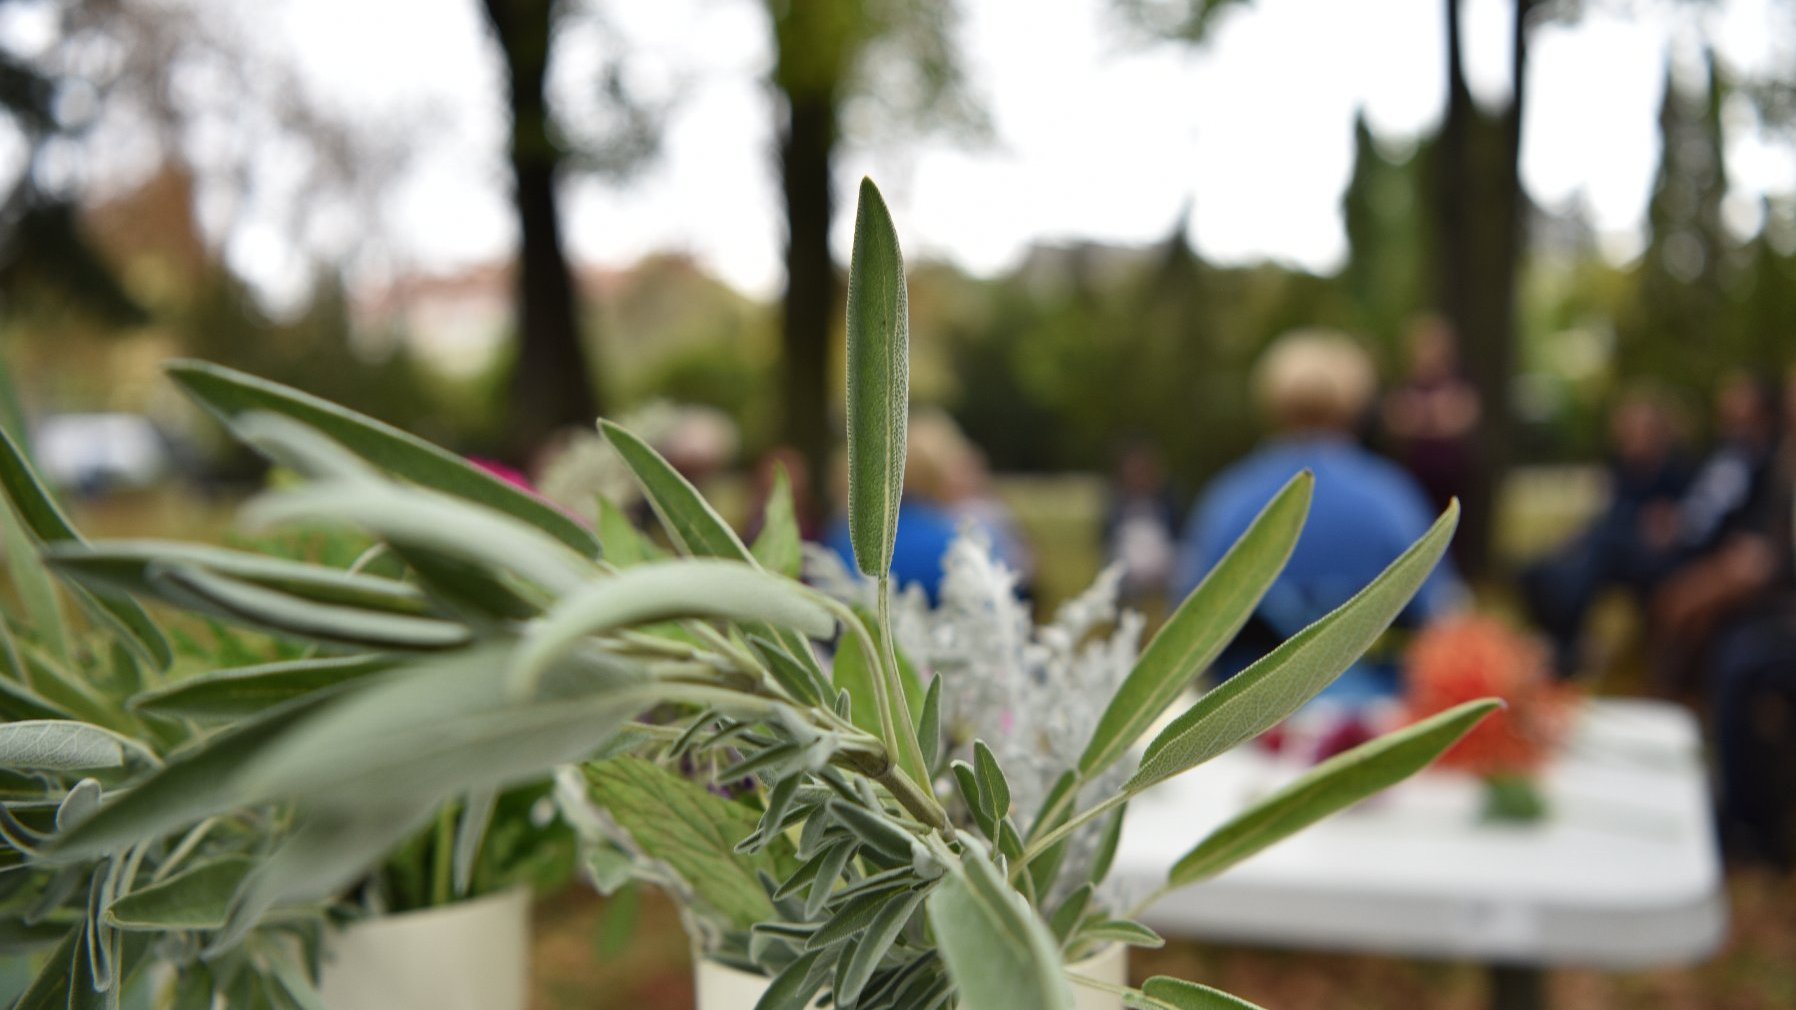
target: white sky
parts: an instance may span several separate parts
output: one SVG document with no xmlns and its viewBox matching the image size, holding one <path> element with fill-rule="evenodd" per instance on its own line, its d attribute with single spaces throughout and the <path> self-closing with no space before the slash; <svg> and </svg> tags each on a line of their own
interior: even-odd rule
<svg viewBox="0 0 1796 1010">
<path fill-rule="evenodd" d="M 1350 171 L 1352 116 L 1362 106 L 1379 133 L 1401 141 L 1429 130 L 1441 114 L 1444 74 L 1440 0 L 1259 0 L 1229 18 L 1204 49 L 1142 43 L 1119 24 L 1105 0 L 964 0 L 963 53 L 995 129 L 990 143 L 968 149 L 946 139 L 901 138 L 852 145 L 838 164 L 838 194 L 849 200 L 859 174 L 873 174 L 891 203 L 910 257 L 943 256 L 979 273 L 1004 269 L 1034 240 L 1076 238 L 1138 243 L 1163 238 L 1187 200 L 1194 201 L 1193 239 L 1206 256 L 1229 263 L 1269 257 L 1324 271 L 1338 265 L 1346 248 L 1337 205 Z M 605 5 L 636 58 L 634 74 L 652 96 L 669 102 L 663 156 L 628 183 L 577 181 L 564 207 L 572 248 L 584 261 L 624 265 L 653 250 L 687 250 L 735 286 L 761 296 L 778 291 L 783 228 L 774 160 L 774 104 L 763 82 L 771 53 L 759 0 L 659 0 Z M 499 70 L 472 0 L 285 0 L 279 36 L 321 94 L 360 116 L 384 117 L 403 130 L 428 122 L 424 143 L 374 227 L 400 269 L 444 270 L 505 255 L 515 238 L 505 200 Z M 1657 114 L 1666 51 L 1694 54 L 1694 16 L 1640 0 L 1629 17 L 1592 11 L 1576 26 L 1547 26 L 1534 36 L 1522 175 L 1532 196 L 1550 206 L 1581 198 L 1616 256 L 1634 250 L 1657 159 Z M 1796 30 L 1776 0 L 1727 0 L 1707 24 L 1731 60 L 1748 67 L 1795 59 Z M 1500 102 L 1507 94 L 1507 2 L 1467 0 L 1467 68 L 1480 98 Z M 1729 154 L 1737 188 L 1732 219 L 1750 227 L 1760 193 L 1796 190 L 1796 155 L 1743 137 Z M 568 41 L 556 83 L 573 96 L 583 80 L 582 31 Z M 275 282 L 276 261 L 250 252 L 235 258 L 250 273 Z M 851 208 L 841 209 L 834 238 L 840 258 L 848 254 Z"/>
</svg>

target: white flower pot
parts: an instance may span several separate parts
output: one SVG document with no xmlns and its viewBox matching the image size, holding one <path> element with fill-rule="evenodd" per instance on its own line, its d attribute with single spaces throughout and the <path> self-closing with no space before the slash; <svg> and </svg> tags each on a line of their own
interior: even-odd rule
<svg viewBox="0 0 1796 1010">
<path fill-rule="evenodd" d="M 524 1010 L 527 1001 L 530 891 L 518 888 L 472 900 L 359 922 L 328 938 L 320 986 L 325 1007 L 333 1010 Z"/>
<path fill-rule="evenodd" d="M 696 1010 L 752 1010 L 768 985 L 768 978 L 717 963 L 701 956 L 694 956 Z M 1085 959 L 1068 966 L 1070 971 L 1118 986 L 1127 984 L 1127 948 L 1119 944 L 1110 946 Z M 1123 1010 L 1120 996 L 1083 986 L 1072 985 L 1075 1010 Z"/>
</svg>

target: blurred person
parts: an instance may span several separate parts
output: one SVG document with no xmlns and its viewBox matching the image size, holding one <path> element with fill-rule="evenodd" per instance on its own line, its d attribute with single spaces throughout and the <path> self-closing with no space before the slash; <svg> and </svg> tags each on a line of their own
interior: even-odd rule
<svg viewBox="0 0 1796 1010">
<path fill-rule="evenodd" d="M 1117 453 L 1104 524 L 1104 541 L 1107 564 L 1122 564 L 1121 598 L 1127 602 L 1162 597 L 1167 593 L 1177 558 L 1177 507 L 1169 490 L 1161 454 L 1151 443 L 1132 441 L 1122 445 Z"/>
<path fill-rule="evenodd" d="M 1383 426 L 1398 460 L 1423 489 L 1437 513 L 1467 487 L 1472 464 L 1471 435 L 1481 413 L 1477 390 L 1460 374 L 1454 331 L 1445 319 L 1429 314 L 1413 320 L 1408 336 L 1408 370 L 1405 379 L 1385 397 L 1382 413 Z"/>
<path fill-rule="evenodd" d="M 1716 443 L 1697 469 L 1665 531 L 1667 541 L 1654 559 L 1659 568 L 1648 610 L 1660 685 L 1674 692 L 1690 689 L 1701 679 L 1701 663 L 1718 624 L 1743 602 L 1748 591 L 1740 568 L 1757 549 L 1747 546 L 1765 538 L 1771 499 L 1777 494 L 1772 472 L 1779 436 L 1777 387 L 1742 371 L 1724 377 L 1716 394 Z"/>
<path fill-rule="evenodd" d="M 1350 598 L 1425 533 L 1434 518 L 1422 489 L 1395 464 L 1362 448 L 1351 435 L 1373 400 L 1376 379 L 1368 355 L 1346 334 L 1324 330 L 1298 330 L 1278 338 L 1255 365 L 1253 393 L 1272 430 L 1271 437 L 1212 481 L 1190 513 L 1173 584 L 1176 599 L 1186 596 L 1218 562 L 1277 491 L 1304 469 L 1315 475 L 1314 493 L 1306 524 L 1288 562 L 1245 627 L 1217 661 L 1216 675 L 1227 678 Z M 1327 693 L 1337 701 L 1352 705 L 1395 696 L 1399 684 L 1392 657 L 1368 655 L 1347 672 Z M 1443 560 L 1409 605 L 1399 622 L 1416 626 L 1454 607 L 1464 592 L 1450 562 Z"/>
<path fill-rule="evenodd" d="M 892 583 L 900 590 L 913 584 L 922 588 L 932 606 L 938 601 L 942 577 L 942 562 L 957 533 L 957 522 L 943 499 L 947 485 L 944 469 L 945 459 L 927 435 L 919 441 L 915 415 L 906 435 L 906 462 L 904 483 L 890 568 Z M 845 451 L 838 451 L 834 471 L 836 514 L 825 533 L 822 544 L 839 556 L 850 571 L 857 570 L 847 516 L 848 478 Z"/>
<path fill-rule="evenodd" d="M 937 409 L 927 409 L 914 416 L 908 433 L 914 447 L 911 458 L 924 460 L 926 479 L 934 485 L 937 496 L 954 518 L 957 528 L 975 530 L 989 545 L 994 556 L 1017 574 L 1019 587 L 1026 596 L 1035 576 L 1035 557 L 1009 506 L 994 493 L 985 453 L 966 436 L 950 416 Z"/>
<path fill-rule="evenodd" d="M 1789 867 L 1796 858 L 1796 371 L 1786 376 L 1783 395 L 1784 427 L 1766 482 L 1768 489 L 1751 513 L 1705 563 L 1704 600 L 1716 611 L 1713 644 L 1706 652 L 1704 693 L 1713 729 L 1718 776 L 1717 827 L 1725 851 L 1732 859 Z"/>
<path fill-rule="evenodd" d="M 1610 411 L 1609 503 L 1589 526 L 1552 554 L 1524 569 L 1519 580 L 1522 596 L 1533 623 L 1544 631 L 1552 644 L 1554 669 L 1562 679 L 1579 669 L 1582 631 L 1588 612 L 1601 593 L 1611 588 L 1627 588 L 1642 604 L 1666 570 L 1666 552 L 1678 535 L 1679 503 L 1690 481 L 1690 466 L 1669 400 L 1655 389 L 1641 388 L 1627 392 Z"/>
</svg>

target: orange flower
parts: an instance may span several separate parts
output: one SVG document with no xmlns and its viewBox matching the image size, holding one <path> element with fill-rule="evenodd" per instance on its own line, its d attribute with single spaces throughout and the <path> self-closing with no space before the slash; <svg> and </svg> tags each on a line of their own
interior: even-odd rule
<svg viewBox="0 0 1796 1010">
<path fill-rule="evenodd" d="M 1523 774 L 1537 770 L 1569 725 L 1571 692 L 1551 680 L 1545 645 L 1495 619 L 1475 614 L 1438 621 L 1416 637 L 1406 655 L 1406 705 L 1408 717 L 1413 722 L 1467 701 L 1493 696 L 1502 698 L 1509 707 L 1493 714 L 1439 759 L 1438 765 L 1482 775 Z"/>
</svg>

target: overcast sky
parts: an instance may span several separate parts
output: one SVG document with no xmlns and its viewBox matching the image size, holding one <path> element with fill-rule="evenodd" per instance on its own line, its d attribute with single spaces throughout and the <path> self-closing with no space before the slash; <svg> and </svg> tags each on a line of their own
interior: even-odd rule
<svg viewBox="0 0 1796 1010">
<path fill-rule="evenodd" d="M 963 53 L 994 130 L 987 144 L 858 135 L 839 163 L 838 193 L 851 194 L 858 175 L 873 174 L 891 203 L 910 256 L 944 256 L 977 273 L 1004 269 L 1034 240 L 1152 241 L 1166 236 L 1186 201 L 1193 201 L 1192 238 L 1204 255 L 1229 263 L 1268 257 L 1323 271 L 1339 265 L 1346 248 L 1337 204 L 1350 172 L 1352 116 L 1363 108 L 1377 132 L 1400 144 L 1432 128 L 1443 109 L 1444 65 L 1440 0 L 1259 0 L 1228 18 L 1205 48 L 1142 42 L 1113 17 L 1105 0 L 964 0 Z M 774 105 L 763 82 L 770 57 L 765 16 L 757 0 L 663 0 L 608 4 L 612 24 L 634 54 L 632 79 L 669 109 L 662 157 L 629 183 L 575 181 L 566 206 L 572 247 L 584 261 L 622 265 L 654 250 L 687 250 L 739 289 L 766 296 L 780 288 L 783 227 L 774 164 Z M 401 269 L 441 271 L 506 255 L 515 239 L 505 198 L 499 71 L 473 0 L 285 0 L 274 35 L 321 97 L 355 116 L 390 118 L 398 129 L 428 121 L 420 149 L 377 222 Z M 1533 46 L 1522 172 L 1531 196 L 1550 206 L 1583 200 L 1613 256 L 1634 252 L 1658 154 L 1657 115 L 1666 55 L 1695 60 L 1698 16 L 1664 2 L 1603 3 L 1631 14 L 1589 12 L 1578 25 L 1543 27 Z M 1745 68 L 1796 61 L 1796 29 L 1778 0 L 1728 0 L 1704 24 L 1732 62 Z M 1507 1 L 1466 0 L 1467 63 L 1476 94 L 1495 103 L 1507 96 Z M 1796 157 L 1742 134 L 1730 152 L 1736 227 L 1754 228 L 1758 193 L 1796 190 Z M 577 96 L 595 58 L 594 34 L 582 28 L 565 40 L 556 70 L 563 95 Z M 233 251 L 238 267 L 277 286 L 287 258 L 271 247 Z M 851 214 L 839 213 L 835 243 L 846 258 Z"/>
</svg>

